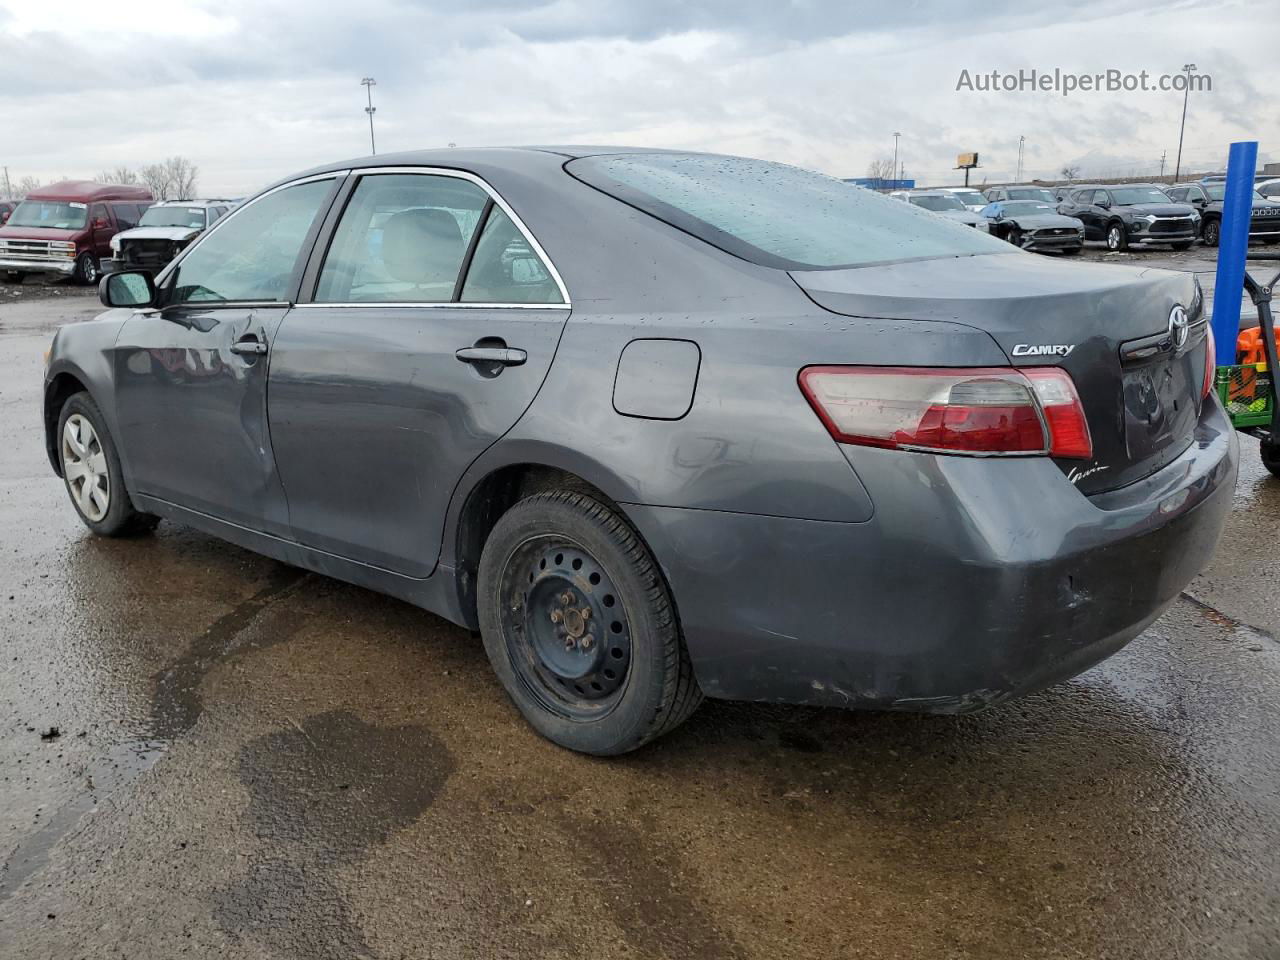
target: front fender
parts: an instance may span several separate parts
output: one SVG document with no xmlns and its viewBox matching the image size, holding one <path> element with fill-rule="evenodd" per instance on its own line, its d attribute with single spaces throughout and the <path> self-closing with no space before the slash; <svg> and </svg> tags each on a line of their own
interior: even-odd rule
<svg viewBox="0 0 1280 960">
<path fill-rule="evenodd" d="M 57 329 L 52 345 L 42 393 L 42 408 L 46 451 L 55 474 L 61 475 L 56 439 L 57 423 L 62 404 L 70 395 L 82 389 L 88 392 L 106 420 L 106 427 L 114 439 L 127 486 L 131 478 L 125 446 L 122 442 L 116 415 L 112 350 L 129 311 L 108 311 L 92 321 L 68 324 Z"/>
</svg>

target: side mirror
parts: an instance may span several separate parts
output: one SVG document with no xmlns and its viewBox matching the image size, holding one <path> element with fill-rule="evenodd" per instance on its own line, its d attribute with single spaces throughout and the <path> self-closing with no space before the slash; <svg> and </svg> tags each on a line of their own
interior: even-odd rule
<svg viewBox="0 0 1280 960">
<path fill-rule="evenodd" d="M 1111 205 L 1109 200 L 1104 199 L 1097 201 L 1096 205 L 1104 209 L 1109 209 Z"/>
<path fill-rule="evenodd" d="M 151 273 L 136 271 L 111 273 L 104 276 L 99 285 L 99 298 L 106 307 L 151 307 L 156 301 L 156 288 Z"/>
</svg>

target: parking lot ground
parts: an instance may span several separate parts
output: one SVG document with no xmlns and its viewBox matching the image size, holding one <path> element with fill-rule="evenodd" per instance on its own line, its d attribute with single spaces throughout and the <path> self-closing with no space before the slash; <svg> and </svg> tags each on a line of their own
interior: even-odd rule
<svg viewBox="0 0 1280 960">
<path fill-rule="evenodd" d="M 635 754 L 605 762 L 570 754 L 537 738 L 506 702 L 474 637 L 402 602 L 278 564 L 170 523 L 140 540 L 95 540 L 78 521 L 44 455 L 38 414 L 42 352 L 57 324 L 92 316 L 97 301 L 69 287 L 60 295 L 0 298 L 0 958 L 97 958 L 691 958 L 1277 958 L 1280 949 L 1280 484 L 1261 471 L 1256 444 L 1246 438 L 1235 510 L 1215 561 L 1159 621 L 1118 655 L 1071 682 L 967 719 L 708 703 L 679 731 Z"/>
</svg>

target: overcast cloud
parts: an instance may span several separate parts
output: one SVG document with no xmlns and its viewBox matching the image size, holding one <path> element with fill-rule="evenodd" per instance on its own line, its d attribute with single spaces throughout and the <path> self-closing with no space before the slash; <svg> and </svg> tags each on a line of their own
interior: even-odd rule
<svg viewBox="0 0 1280 960">
<path fill-rule="evenodd" d="M 1262 157 L 1280 158 L 1280 59 L 1275 54 L 1276 5 L 1272 2 L 1082 2 L 1073 6 L 1012 0 L 966 5 L 920 0 L 862 6 L 837 0 L 650 0 L 537 0 L 302 2 L 102 2 L 0 0 L 0 159 L 14 180 L 30 174 L 46 181 L 184 153 L 200 166 L 202 194 L 241 195 L 293 170 L 369 152 L 361 76 L 375 75 L 376 128 L 379 152 L 421 147 L 534 143 L 618 143 L 732 152 L 787 161 L 843 176 L 864 176 L 870 160 L 891 155 L 895 130 L 907 176 L 929 183 L 956 182 L 955 154 L 976 149 L 984 163 L 974 182 L 1012 178 L 1019 135 L 1026 136 L 1026 174 L 1052 177 L 1067 162 L 1091 177 L 1155 174 L 1162 151 L 1172 172 L 1182 103 L 1181 93 L 974 93 L 955 90 L 960 73 L 1035 69 L 1093 73 L 1112 68 L 1173 74 L 1189 61 L 1212 77 L 1213 91 L 1191 94 L 1183 170 L 1221 167 L 1231 140 L 1258 139 Z"/>
</svg>

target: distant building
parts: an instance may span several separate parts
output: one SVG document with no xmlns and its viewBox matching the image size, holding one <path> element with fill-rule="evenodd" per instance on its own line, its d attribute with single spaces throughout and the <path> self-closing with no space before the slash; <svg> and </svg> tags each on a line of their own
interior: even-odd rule
<svg viewBox="0 0 1280 960">
<path fill-rule="evenodd" d="M 852 183 L 858 186 L 879 191 L 885 191 L 914 189 L 916 181 L 912 179 L 853 178 L 842 178 L 844 182 Z"/>
</svg>

